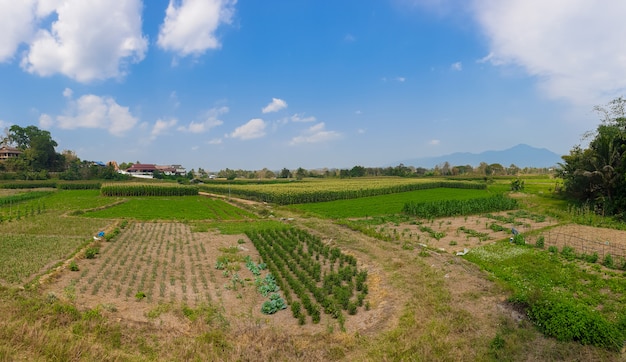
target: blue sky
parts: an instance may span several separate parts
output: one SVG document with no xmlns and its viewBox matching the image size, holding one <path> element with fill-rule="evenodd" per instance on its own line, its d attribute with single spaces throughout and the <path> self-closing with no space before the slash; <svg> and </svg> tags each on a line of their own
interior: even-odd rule
<svg viewBox="0 0 626 362">
<path fill-rule="evenodd" d="M 597 3 L 584 0 L 280 0 L 254 1 L 214 0 L 0 0 L 0 127 L 35 125 L 50 131 L 60 150 L 72 150 L 83 160 L 174 164 L 214 171 L 222 169 L 342 168 L 396 165 L 403 160 L 462 152 L 500 150 L 522 143 L 564 154 L 581 141 L 582 133 L 595 129 L 600 119 L 591 109 L 625 93 L 626 81 L 626 43 L 621 39 L 626 30 L 626 2 Z"/>
</svg>

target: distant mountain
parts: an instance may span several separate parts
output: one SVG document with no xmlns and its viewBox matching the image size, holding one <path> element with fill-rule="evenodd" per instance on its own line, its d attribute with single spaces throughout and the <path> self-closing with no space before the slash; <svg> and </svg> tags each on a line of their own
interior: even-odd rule
<svg viewBox="0 0 626 362">
<path fill-rule="evenodd" d="M 507 167 L 513 164 L 521 168 L 528 167 L 535 167 L 539 168 L 556 166 L 558 162 L 562 162 L 561 156 L 545 148 L 537 148 L 524 144 L 520 144 L 508 149 L 499 151 L 486 151 L 478 154 L 470 153 L 454 153 L 442 156 L 412 159 L 401 162 L 406 166 L 411 166 L 429 168 L 433 168 L 437 165 L 441 165 L 447 161 L 451 166 L 468 165 L 475 167 L 482 162 L 489 164 L 498 163 L 505 167 Z"/>
</svg>

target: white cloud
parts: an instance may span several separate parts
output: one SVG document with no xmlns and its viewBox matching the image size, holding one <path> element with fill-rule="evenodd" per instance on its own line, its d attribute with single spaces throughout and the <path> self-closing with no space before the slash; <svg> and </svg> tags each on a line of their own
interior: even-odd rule
<svg viewBox="0 0 626 362">
<path fill-rule="evenodd" d="M 39 17 L 53 10 L 57 13 L 57 20 L 53 22 L 50 29 L 39 29 L 29 43 L 29 49 L 25 54 L 21 62 L 22 68 L 29 72 L 43 76 L 48 76 L 59 73 L 81 82 L 87 82 L 124 76 L 129 63 L 142 61 L 147 49 L 147 41 L 141 33 L 142 18 L 141 20 L 142 4 L 141 0 L 129 0 L 112 2 L 108 0 L 85 0 L 42 1 L 37 11 Z"/>
<path fill-rule="evenodd" d="M 73 90 L 69 88 L 65 88 L 63 92 L 63 96 L 66 98 L 67 98 L 71 99 L 73 95 Z"/>
<path fill-rule="evenodd" d="M 157 43 L 162 49 L 175 52 L 180 56 L 195 55 L 203 54 L 208 49 L 218 49 L 221 45 L 215 33 L 220 24 L 230 24 L 234 15 L 236 0 L 170 0 L 164 21 L 160 28 Z"/>
<path fill-rule="evenodd" d="M 203 121 L 199 122 L 192 122 L 187 126 L 182 126 L 177 129 L 180 131 L 195 133 L 203 133 L 208 131 L 212 128 L 219 126 L 223 124 L 222 120 L 218 119 L 219 116 L 228 112 L 229 108 L 225 106 L 211 109 L 205 113 Z"/>
<path fill-rule="evenodd" d="M 299 114 L 296 114 L 292 115 L 290 119 L 291 119 L 292 122 L 301 122 L 303 123 L 308 122 L 312 122 L 316 121 L 316 118 L 314 116 L 310 116 L 306 117 L 303 113 Z"/>
<path fill-rule="evenodd" d="M 300 136 L 295 137 L 290 141 L 289 145 L 296 145 L 306 143 L 317 143 L 329 141 L 339 138 L 341 136 L 338 132 L 325 130 L 325 122 L 321 122 L 315 125 L 314 125 L 309 128 Z"/>
<path fill-rule="evenodd" d="M 433 145 L 435 146 L 440 144 L 440 140 L 436 139 L 432 139 L 434 140 L 430 140 L 428 143 L 429 145 Z"/>
<path fill-rule="evenodd" d="M 277 98 L 272 98 L 272 100 L 266 107 L 262 108 L 262 113 L 267 113 L 276 112 L 282 109 L 287 108 L 287 104 L 284 100 Z"/>
<path fill-rule="evenodd" d="M 20 44 L 28 41 L 34 33 L 35 25 L 35 0 L 22 0 L 18 1 L 10 0 L 0 0 L 0 35 L 0 62 L 8 61 L 12 59 Z"/>
<path fill-rule="evenodd" d="M 217 145 L 222 143 L 222 139 L 220 138 L 214 138 L 216 139 L 212 139 L 207 142 L 209 144 L 213 145 Z"/>
<path fill-rule="evenodd" d="M 626 31 L 626 24 L 623 20 L 623 16 L 626 12 L 626 2 L 620 1 L 603 2 L 600 7 L 597 3 L 584 0 L 512 0 L 504 2 L 497 0 L 474 0 L 474 7 L 477 18 L 490 42 L 490 54 L 481 60 L 491 62 L 496 65 L 513 65 L 522 67 L 528 74 L 537 77 L 542 89 L 552 98 L 563 98 L 575 102 L 597 104 L 626 91 L 626 44 L 623 40 L 623 35 Z"/>
<path fill-rule="evenodd" d="M 52 117 L 50 115 L 46 114 L 41 114 L 39 118 L 39 124 L 40 128 L 48 130 L 49 129 L 54 125 L 54 121 Z"/>
<path fill-rule="evenodd" d="M 111 134 L 117 136 L 122 136 L 137 124 L 138 119 L 131 114 L 128 107 L 122 107 L 111 97 L 102 97 L 91 94 L 82 96 L 77 100 L 70 100 L 65 115 L 55 117 L 59 127 L 63 129 L 90 128 L 105 129 Z"/>
<path fill-rule="evenodd" d="M 258 138 L 263 137 L 265 134 L 266 123 L 261 119 L 256 118 L 249 121 L 245 124 L 241 126 L 236 128 L 235 131 L 230 134 L 230 137 L 234 138 L 238 138 L 242 140 L 246 140 Z"/>
<path fill-rule="evenodd" d="M 177 120 L 175 119 L 166 120 L 158 119 L 155 123 L 153 127 L 151 132 L 150 139 L 153 140 L 157 138 L 160 135 L 166 132 L 177 124 Z"/>
<path fill-rule="evenodd" d="M 387 78 L 389 77 L 383 77 L 380 79 L 384 82 L 393 81 L 397 82 L 402 83 L 406 81 L 406 78 L 401 76 L 396 76 L 398 77 Z"/>
<path fill-rule="evenodd" d="M 456 62 L 451 65 L 451 69 L 455 71 L 461 71 L 463 69 L 462 64 L 461 62 Z"/>
<path fill-rule="evenodd" d="M 357 130 L 357 133 L 360 134 L 365 134 L 366 132 L 366 130 L 361 128 Z"/>
</svg>

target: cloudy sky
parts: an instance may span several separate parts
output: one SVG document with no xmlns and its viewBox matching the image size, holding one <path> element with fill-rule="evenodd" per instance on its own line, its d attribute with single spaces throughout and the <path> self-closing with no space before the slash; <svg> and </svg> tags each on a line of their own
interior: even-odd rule
<svg viewBox="0 0 626 362">
<path fill-rule="evenodd" d="M 277 0 L 253 1 L 217 0 L 0 0 L 0 127 L 35 125 L 50 132 L 61 150 L 72 150 L 83 160 L 177 164 L 214 171 L 223 169 L 341 168 L 394 165 L 406 159 L 464 152 L 499 150 L 523 143 L 564 154 L 581 141 L 582 133 L 596 128 L 600 118 L 591 109 L 625 93 L 626 81 L 625 2 L 611 1 L 601 4 L 586 0 Z"/>
</svg>

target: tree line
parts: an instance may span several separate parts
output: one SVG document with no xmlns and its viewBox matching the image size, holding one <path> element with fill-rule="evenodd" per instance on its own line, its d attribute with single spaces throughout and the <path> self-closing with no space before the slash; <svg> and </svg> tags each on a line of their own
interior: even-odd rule
<svg viewBox="0 0 626 362">
<path fill-rule="evenodd" d="M 573 146 L 568 155 L 562 156 L 564 162 L 560 164 L 559 176 L 563 178 L 566 195 L 580 203 L 585 203 L 592 207 L 598 214 L 616 216 L 620 219 L 625 220 L 626 202 L 626 99 L 618 97 L 604 106 L 597 106 L 593 109 L 600 115 L 601 121 L 595 130 L 585 134 L 583 140 L 589 141 L 588 146 L 584 148 L 580 145 Z"/>
<path fill-rule="evenodd" d="M 126 178 L 117 172 L 112 165 L 104 165 L 89 161 L 81 161 L 74 152 L 68 150 L 58 153 L 55 149 L 58 145 L 51 135 L 49 131 L 42 130 L 35 126 L 22 127 L 18 125 L 13 125 L 5 130 L 5 134 L 0 140 L 0 146 L 17 149 L 16 157 L 10 157 L 0 162 L 0 176 L 3 178 L 33 180 L 41 180 L 50 178 L 51 173 L 55 173 L 61 180 L 113 179 Z"/>
</svg>

